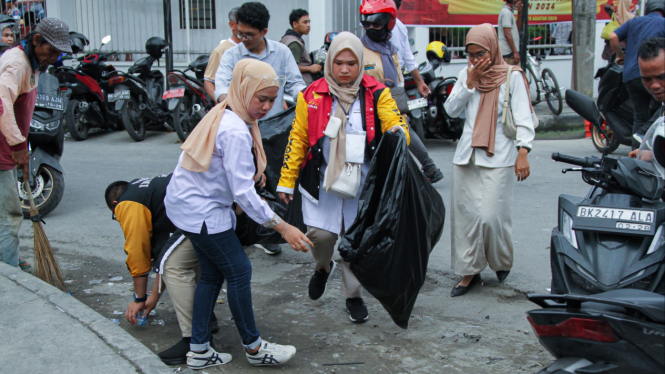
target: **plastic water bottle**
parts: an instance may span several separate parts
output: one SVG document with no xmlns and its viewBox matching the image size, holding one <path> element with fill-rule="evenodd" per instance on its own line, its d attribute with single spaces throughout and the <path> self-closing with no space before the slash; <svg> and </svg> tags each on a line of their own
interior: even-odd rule
<svg viewBox="0 0 665 374">
<path fill-rule="evenodd" d="M 143 310 L 137 313 L 137 319 L 136 317 L 137 323 L 137 325 L 140 326 L 146 325 L 147 321 L 147 316 L 146 318 L 145 314 Z"/>
</svg>

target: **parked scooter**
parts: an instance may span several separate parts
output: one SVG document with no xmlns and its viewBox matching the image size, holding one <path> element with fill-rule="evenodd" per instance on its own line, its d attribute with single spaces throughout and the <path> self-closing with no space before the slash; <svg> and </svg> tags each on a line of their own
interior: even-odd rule
<svg viewBox="0 0 665 374">
<path fill-rule="evenodd" d="M 63 196 L 65 187 L 64 176 L 64 171 L 59 161 L 63 153 L 64 143 L 64 109 L 67 103 L 67 97 L 61 89 L 58 79 L 50 73 L 44 72 L 39 75 L 38 92 L 28 138 L 30 156 L 29 171 L 30 169 L 29 182 L 31 187 L 33 200 L 41 216 L 45 216 L 51 212 L 57 207 Z M 17 183 L 24 218 L 29 218 L 29 196 L 23 183 L 24 178 L 22 169 L 18 169 Z"/>
<path fill-rule="evenodd" d="M 426 52 L 427 62 L 421 63 L 418 69 L 423 80 L 428 86 L 431 93 L 428 98 L 422 98 L 417 89 L 416 83 L 409 74 L 405 75 L 405 90 L 410 100 L 408 104 L 410 110 L 408 114 L 410 126 L 414 129 L 420 138 L 432 138 L 449 139 L 455 141 L 461 137 L 464 123 L 463 119 L 450 117 L 445 110 L 444 104 L 457 81 L 457 77 L 436 77 L 435 71 L 442 64 L 451 62 L 451 53 L 443 43 L 436 41 L 429 44 Z"/>
<path fill-rule="evenodd" d="M 324 67 L 327 56 L 328 50 L 333 40 L 340 32 L 328 32 L 325 36 L 324 43 L 320 49 L 310 52 L 311 58 L 313 64 L 318 64 Z M 325 77 L 323 68 L 319 73 L 313 74 L 315 80 Z"/>
<path fill-rule="evenodd" d="M 139 60 L 128 70 L 129 74 L 122 76 L 127 79 L 115 89 L 123 92 L 124 103 L 120 110 L 122 122 L 129 135 L 137 142 L 145 139 L 147 130 L 164 130 L 173 131 L 173 118 L 167 107 L 166 101 L 161 98 L 165 90 L 164 74 L 158 70 L 151 70 L 153 63 L 160 59 L 167 47 L 165 40 L 159 37 L 150 37 L 146 43 L 146 52 L 148 56 Z"/>
<path fill-rule="evenodd" d="M 108 57 L 116 53 L 112 52 L 103 53 L 99 50 L 87 54 L 79 59 L 80 64 L 75 68 L 65 66 L 58 68 L 55 74 L 69 99 L 65 109 L 65 119 L 66 127 L 73 138 L 78 141 L 87 139 L 90 129 L 94 128 L 120 130 L 122 126 L 118 112 L 114 107 L 115 98 L 112 85 L 118 82 L 116 69 L 111 65 L 106 64 Z M 89 45 L 89 41 L 84 35 L 71 32 L 70 36 L 74 55 L 83 51 L 85 46 Z M 102 40 L 100 49 L 111 41 L 111 36 L 106 36 Z"/>
<path fill-rule="evenodd" d="M 632 146 L 632 130 L 634 118 L 633 115 L 634 111 L 632 103 L 623 80 L 623 66 L 610 61 L 607 66 L 599 69 L 594 78 L 600 78 L 598 89 L 598 98 L 597 102 L 601 115 L 601 126 L 607 134 L 608 138 L 605 138 L 598 128 L 594 127 L 591 130 L 591 138 L 594 145 L 599 152 L 603 152 L 603 149 L 608 146 L 608 152 L 612 153 L 621 145 Z"/>
<path fill-rule="evenodd" d="M 529 300 L 542 307 L 528 312 L 528 319 L 539 341 L 557 360 L 552 364 L 537 373 L 542 374 L 636 373 L 645 374 L 660 374 L 665 372 L 665 296 L 637 289 L 620 289 L 593 295 L 529 295 Z"/>
<path fill-rule="evenodd" d="M 617 289 L 636 289 L 665 294 L 665 204 L 662 199 L 665 182 L 652 163 L 631 158 L 608 158 L 609 146 L 601 159 L 594 157 L 580 158 L 554 153 L 552 159 L 574 165 L 580 168 L 563 169 L 563 173 L 580 170 L 584 181 L 593 187 L 585 197 L 563 195 L 559 196 L 559 225 L 552 230 L 551 242 L 552 294 L 594 294 Z M 595 104 L 590 98 L 572 90 L 566 90 L 566 102 L 569 107 L 600 129 L 599 114 Z"/>
<path fill-rule="evenodd" d="M 167 110 L 173 113 L 173 124 L 176 132 L 181 141 L 185 141 L 187 137 L 205 115 L 214 105 L 213 101 L 206 92 L 204 88 L 203 79 L 210 55 L 200 55 L 189 65 L 187 70 L 183 71 L 176 70 L 172 71 L 167 74 L 167 80 L 169 84 L 169 89 L 163 93 L 162 99 L 167 101 Z M 195 76 L 187 75 L 188 70 L 194 72 Z"/>
</svg>

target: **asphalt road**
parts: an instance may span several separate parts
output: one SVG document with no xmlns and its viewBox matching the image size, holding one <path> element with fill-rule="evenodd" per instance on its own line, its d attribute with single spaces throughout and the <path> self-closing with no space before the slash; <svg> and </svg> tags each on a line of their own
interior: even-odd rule
<svg viewBox="0 0 665 374">
<path fill-rule="evenodd" d="M 93 133 L 86 141 L 78 142 L 67 137 L 62 162 L 65 172 L 65 194 L 60 204 L 46 219 L 46 231 L 53 245 L 61 250 L 117 261 L 124 262 L 123 237 L 120 226 L 112 220 L 103 198 L 104 190 L 110 182 L 158 175 L 172 171 L 180 154 L 178 138 L 175 133 L 151 132 L 144 142 L 136 143 L 124 132 Z M 551 229 L 557 224 L 557 199 L 560 194 L 582 195 L 589 189 L 578 173 L 561 174 L 564 164 L 552 162 L 550 156 L 553 151 L 577 156 L 598 155 L 589 138 L 572 140 L 549 140 L 535 141 L 533 149 L 529 156 L 531 167 L 531 175 L 527 181 L 514 184 L 513 220 L 515 247 L 515 263 L 510 278 L 510 286 L 522 292 L 536 291 L 544 293 L 550 284 L 549 251 Z M 443 171 L 446 178 L 435 185 L 449 208 L 450 202 L 451 164 L 456 144 L 450 141 L 432 140 L 426 142 L 430 155 Z M 450 271 L 450 236 L 449 213 L 447 213 L 444 235 L 432 253 L 429 267 L 446 273 Z M 286 250 L 283 256 L 291 260 L 305 261 L 308 255 Z M 21 229 L 21 236 L 24 240 L 32 237 L 31 225 L 26 220 Z M 614 155 L 627 155 L 629 149 L 622 146 Z M 24 247 L 32 244 L 23 242 Z"/>
</svg>

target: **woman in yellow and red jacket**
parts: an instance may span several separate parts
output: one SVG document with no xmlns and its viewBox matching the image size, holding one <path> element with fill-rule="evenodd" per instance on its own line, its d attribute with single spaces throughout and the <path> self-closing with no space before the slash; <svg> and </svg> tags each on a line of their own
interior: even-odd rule
<svg viewBox="0 0 665 374">
<path fill-rule="evenodd" d="M 316 81 L 298 95 L 295 120 L 291 131 L 277 190 L 281 199 L 287 203 L 292 200 L 296 180 L 300 174 L 299 188 L 303 196 L 303 219 L 308 228 L 307 235 L 314 245 L 311 249 L 315 262 L 315 271 L 309 283 L 309 297 L 315 300 L 321 297 L 325 291 L 327 282 L 336 265 L 332 259 L 334 246 L 338 238 L 355 219 L 358 207 L 358 201 L 370 161 L 383 133 L 387 131 L 395 132 L 401 129 L 409 140 L 408 126 L 402 117 L 388 89 L 375 79 L 364 74 L 363 44 L 354 34 L 343 32 L 336 36 L 329 49 L 323 78 Z M 361 286 L 346 263 L 342 260 L 342 293 L 347 296 L 346 307 L 353 322 L 365 322 L 368 318 L 367 309 L 361 297 Z M 343 173 L 349 172 L 356 167 L 360 169 L 360 182 L 356 191 L 342 197 L 340 193 L 336 193 L 334 184 Z"/>
</svg>

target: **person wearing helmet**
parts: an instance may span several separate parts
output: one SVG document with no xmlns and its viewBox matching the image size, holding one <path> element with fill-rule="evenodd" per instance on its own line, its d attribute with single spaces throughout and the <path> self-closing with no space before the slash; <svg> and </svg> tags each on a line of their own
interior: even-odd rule
<svg viewBox="0 0 665 374">
<path fill-rule="evenodd" d="M 423 97 L 427 97 L 430 93 L 429 88 L 420 75 L 415 59 L 410 46 L 407 28 L 406 27 L 399 18 L 395 17 L 395 24 L 390 41 L 398 50 L 398 55 L 400 66 L 403 66 L 410 73 L 417 85 L 418 91 Z M 399 10 L 403 0 L 395 0 L 396 9 Z"/>
<path fill-rule="evenodd" d="M 662 172 L 665 165 L 662 161 L 665 156 L 661 141 L 663 136 L 663 132 L 665 117 L 665 38 L 648 38 L 643 41 L 640 46 L 638 52 L 638 62 L 640 70 L 641 79 L 647 91 L 652 95 L 654 99 L 661 103 L 660 108 L 648 122 L 649 128 L 639 149 L 631 152 L 628 157 L 636 157 L 641 160 L 648 161 L 652 161 L 655 157 L 657 162 L 656 169 Z"/>
<path fill-rule="evenodd" d="M 361 39 L 364 46 L 364 54 L 365 58 L 364 73 L 385 84 L 388 88 L 403 87 L 404 81 L 398 55 L 399 49 L 390 41 L 396 22 L 396 16 L 397 6 L 393 0 L 363 0 L 360 10 L 361 23 L 365 30 L 365 34 Z M 432 184 L 443 179 L 443 173 L 436 166 L 433 160 L 429 156 L 423 142 L 416 134 L 412 131 L 410 150 L 420 163 L 423 171 Z"/>
<path fill-rule="evenodd" d="M 20 45 L 5 52 L 0 59 L 0 102 L 2 106 L 2 113 L 0 117 L 0 202 L 0 260 L 12 266 L 18 266 L 19 242 L 18 233 L 23 217 L 16 181 L 15 170 L 18 166 L 22 171 L 26 181 L 29 175 L 29 155 L 27 138 L 38 92 L 38 75 L 55 62 L 62 52 L 71 52 L 68 26 L 59 19 L 45 18 L 38 26 L 36 30 L 29 34 L 22 40 Z"/>
<path fill-rule="evenodd" d="M 640 77 L 640 70 L 638 64 L 638 49 L 642 41 L 650 37 L 665 37 L 665 0 L 649 0 L 645 9 L 645 16 L 632 19 L 628 21 L 613 32 L 610 37 L 610 43 L 617 57 L 616 64 L 624 65 L 623 80 L 634 107 L 633 137 L 632 149 L 637 149 L 647 129 L 645 124 L 657 109 L 658 103 L 645 88 Z M 622 51 L 621 42 L 626 42 L 626 52 Z"/>
</svg>

